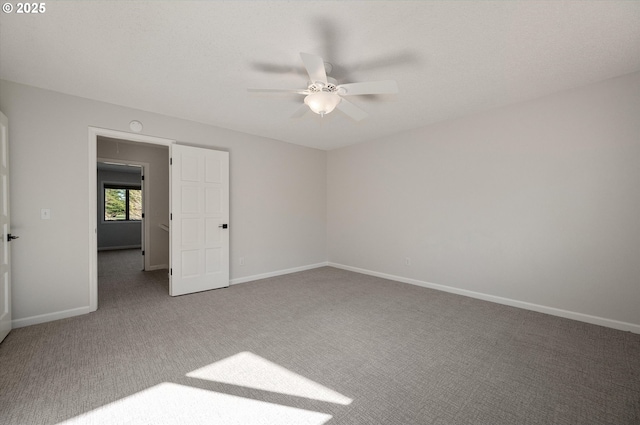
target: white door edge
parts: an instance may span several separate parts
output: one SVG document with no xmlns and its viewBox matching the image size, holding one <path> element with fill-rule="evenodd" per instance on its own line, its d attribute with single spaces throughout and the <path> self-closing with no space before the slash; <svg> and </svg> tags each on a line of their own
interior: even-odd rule
<svg viewBox="0 0 640 425">
<path fill-rule="evenodd" d="M 2 193 L 3 199 L 0 199 L 0 204 L 1 208 L 0 212 L 1 220 L 0 233 L 2 248 L 2 258 L 0 258 L 0 264 L 2 272 L 0 276 L 0 343 L 8 335 L 12 328 L 12 310 L 11 299 L 12 295 L 11 286 L 11 240 L 8 236 L 11 234 L 10 205 L 10 175 L 9 152 L 8 118 L 0 111 L 0 169 L 2 169 L 0 184 L 2 187 Z"/>
</svg>

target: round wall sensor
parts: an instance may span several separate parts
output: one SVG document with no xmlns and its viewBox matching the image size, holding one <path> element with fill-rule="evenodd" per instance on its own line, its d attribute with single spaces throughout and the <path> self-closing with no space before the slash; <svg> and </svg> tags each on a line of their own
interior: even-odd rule
<svg viewBox="0 0 640 425">
<path fill-rule="evenodd" d="M 130 122 L 130 129 L 135 132 L 139 132 L 142 131 L 143 127 L 143 125 L 140 121 L 134 120 Z"/>
</svg>

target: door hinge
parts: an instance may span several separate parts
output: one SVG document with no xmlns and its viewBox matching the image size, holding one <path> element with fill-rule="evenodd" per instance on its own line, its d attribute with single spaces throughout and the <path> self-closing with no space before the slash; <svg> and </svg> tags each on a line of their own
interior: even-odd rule
<svg viewBox="0 0 640 425">
<path fill-rule="evenodd" d="M 172 267 L 170 270 L 170 275 L 172 275 Z"/>
<path fill-rule="evenodd" d="M 172 220 L 172 213 L 170 213 L 170 220 Z"/>
<path fill-rule="evenodd" d="M 145 251 L 143 249 L 142 253 L 143 257 L 145 255 Z"/>
<path fill-rule="evenodd" d="M 172 165 L 172 158 L 170 158 L 170 165 Z"/>
<path fill-rule="evenodd" d="M 141 178 L 142 181 L 146 180 L 144 179 L 144 175 L 142 175 Z"/>
<path fill-rule="evenodd" d="M 143 218 L 145 218 L 145 214 L 143 212 L 141 216 Z"/>
</svg>

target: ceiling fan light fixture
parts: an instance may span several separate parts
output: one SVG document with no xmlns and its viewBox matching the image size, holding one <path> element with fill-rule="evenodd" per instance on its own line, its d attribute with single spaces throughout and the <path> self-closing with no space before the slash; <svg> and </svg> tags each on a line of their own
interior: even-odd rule
<svg viewBox="0 0 640 425">
<path fill-rule="evenodd" d="M 336 93 L 321 91 L 322 92 L 313 93 L 306 96 L 303 102 L 308 105 L 313 112 L 322 116 L 329 113 L 333 111 L 338 104 L 340 103 L 341 99 Z"/>
<path fill-rule="evenodd" d="M 380 81 L 374 81 L 340 84 L 333 78 L 327 75 L 333 67 L 319 56 L 301 52 L 300 54 L 309 78 L 306 89 L 248 89 L 253 92 L 273 92 L 305 94 L 304 104 L 315 113 L 321 116 L 330 113 L 338 106 L 340 111 L 355 121 L 359 121 L 369 116 L 366 112 L 347 100 L 346 96 L 357 95 L 390 94 L 398 93 L 398 88 L 396 82 L 392 80 Z M 302 105 L 291 118 L 296 118 L 301 116 L 308 110 Z"/>
</svg>

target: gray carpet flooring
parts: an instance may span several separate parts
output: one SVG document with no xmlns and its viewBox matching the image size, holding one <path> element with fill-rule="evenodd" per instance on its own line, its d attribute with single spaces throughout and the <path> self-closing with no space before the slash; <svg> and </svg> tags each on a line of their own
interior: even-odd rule
<svg viewBox="0 0 640 425">
<path fill-rule="evenodd" d="M 0 346 L 0 423 L 9 425 L 66 424 L 479 424 L 640 424 L 640 335 L 610 329 L 327 267 L 174 298 L 168 296 L 166 271 L 141 272 L 138 252 L 101 252 L 99 256 L 99 310 L 91 314 L 13 330 Z"/>
</svg>

